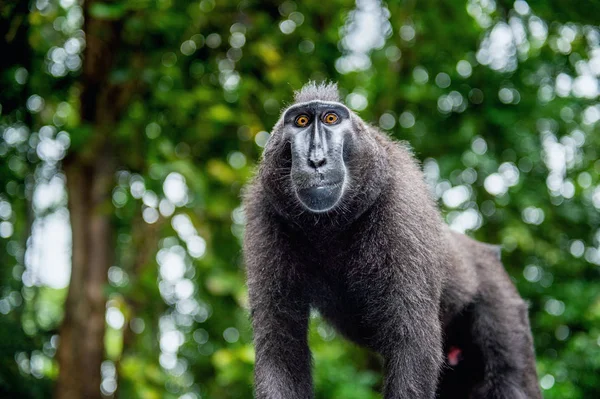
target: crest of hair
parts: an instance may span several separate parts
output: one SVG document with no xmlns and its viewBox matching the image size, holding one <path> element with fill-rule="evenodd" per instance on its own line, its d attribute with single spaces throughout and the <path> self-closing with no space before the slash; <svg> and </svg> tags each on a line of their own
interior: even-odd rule
<svg viewBox="0 0 600 399">
<path fill-rule="evenodd" d="M 332 82 L 328 83 L 324 82 L 318 84 L 314 81 L 310 81 L 299 90 L 294 92 L 294 99 L 296 103 L 300 103 L 318 100 L 324 101 L 339 102 L 340 100 L 337 84 Z"/>
</svg>

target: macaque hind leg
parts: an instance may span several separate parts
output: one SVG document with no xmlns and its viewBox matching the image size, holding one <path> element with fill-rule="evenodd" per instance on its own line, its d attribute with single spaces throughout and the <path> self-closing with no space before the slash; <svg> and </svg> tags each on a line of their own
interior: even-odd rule
<svg viewBox="0 0 600 399">
<path fill-rule="evenodd" d="M 483 362 L 483 380 L 474 387 L 469 398 L 476 399 L 542 399 L 537 383 L 532 338 L 527 313 L 527 307 L 523 300 L 515 294 L 510 296 L 506 290 L 496 290 L 492 288 L 483 295 L 479 296 L 471 306 L 472 310 L 471 328 L 473 343 L 480 351 Z"/>
</svg>

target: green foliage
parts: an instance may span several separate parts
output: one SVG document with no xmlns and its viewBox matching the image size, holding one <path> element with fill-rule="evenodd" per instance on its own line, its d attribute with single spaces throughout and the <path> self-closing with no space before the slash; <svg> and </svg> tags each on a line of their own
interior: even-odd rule
<svg viewBox="0 0 600 399">
<path fill-rule="evenodd" d="M 559 1 L 502 2 L 469 0 L 388 2 L 371 31 L 381 29 L 382 40 L 364 52 L 347 41 L 358 17 L 352 1 L 226 1 L 141 0 L 94 2 L 88 16 L 118 26 L 120 40 L 109 82 L 130 94 L 114 130 L 108 131 L 119 169 L 112 194 L 115 253 L 107 287 L 106 364 L 116 366 L 120 398 L 251 398 L 253 354 L 240 247 L 244 218 L 239 206 L 242 187 L 250 177 L 272 126 L 296 89 L 310 79 L 339 81 L 344 100 L 365 119 L 408 143 L 422 162 L 448 223 L 484 241 L 503 244 L 503 259 L 521 294 L 528 300 L 545 398 L 593 398 L 600 394 L 599 206 L 600 144 L 598 91 L 599 55 L 598 6 L 592 1 L 578 7 Z M 61 164 L 64 157 L 94 151 L 94 129 L 80 120 L 81 66 L 85 38 L 81 2 L 52 1 L 0 3 L 3 38 L 11 55 L 0 60 L 0 212 L 0 319 L 0 394 L 12 397 L 48 397 L 57 371 L 54 354 L 65 289 L 52 289 L 33 279 L 33 264 L 53 266 L 51 259 L 32 260 L 36 242 L 34 223 L 65 210 L 66 200 Z M 310 339 L 314 357 L 317 398 L 376 398 L 381 384 L 380 359 L 344 341 L 317 317 L 312 320 Z M 63 191 L 49 205 L 35 198 L 54 177 Z M 367 64 L 346 63 L 357 54 L 367 58 Z M 507 38 L 508 42 L 489 49 L 489 43 Z M 369 41 L 364 33 L 353 43 Z"/>
</svg>

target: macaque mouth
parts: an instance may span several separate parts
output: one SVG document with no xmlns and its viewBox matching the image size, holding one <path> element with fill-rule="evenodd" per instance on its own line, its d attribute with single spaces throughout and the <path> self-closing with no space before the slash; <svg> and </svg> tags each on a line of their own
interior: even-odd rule
<svg viewBox="0 0 600 399">
<path fill-rule="evenodd" d="M 343 181 L 336 182 L 321 182 L 302 188 L 297 187 L 295 191 L 299 200 L 305 207 L 314 212 L 323 212 L 327 211 L 335 206 L 341 197 L 343 189 Z"/>
<path fill-rule="evenodd" d="M 325 182 L 321 181 L 313 184 L 310 184 L 308 188 L 316 188 L 320 189 L 330 187 L 334 187 L 342 185 L 343 182 L 342 181 L 334 182 Z"/>
</svg>

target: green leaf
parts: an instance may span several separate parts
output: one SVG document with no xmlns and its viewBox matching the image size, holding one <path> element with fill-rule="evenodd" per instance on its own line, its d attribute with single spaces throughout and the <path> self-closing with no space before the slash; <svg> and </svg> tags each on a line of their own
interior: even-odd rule
<svg viewBox="0 0 600 399">
<path fill-rule="evenodd" d="M 91 16 L 97 19 L 104 20 L 117 20 L 123 17 L 127 10 L 123 3 L 93 3 L 90 7 L 89 11 Z"/>
</svg>

